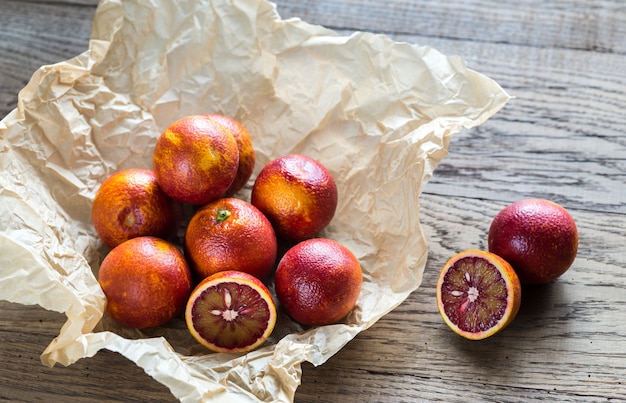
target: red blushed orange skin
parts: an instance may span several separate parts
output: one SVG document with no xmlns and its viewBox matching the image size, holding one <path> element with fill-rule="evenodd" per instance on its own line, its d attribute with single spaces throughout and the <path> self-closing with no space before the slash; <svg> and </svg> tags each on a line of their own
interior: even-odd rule
<svg viewBox="0 0 626 403">
<path fill-rule="evenodd" d="M 514 203 L 504 208 L 493 220 L 490 227 L 488 237 L 488 245 L 489 251 L 498 255 L 510 263 L 523 284 L 544 284 L 556 279 L 569 269 L 576 257 L 578 246 L 578 234 L 576 225 L 572 217 L 562 206 L 544 199 L 526 199 Z"/>
<path fill-rule="evenodd" d="M 106 312 L 116 321 L 123 326 L 140 329 L 165 325 L 183 310 L 193 286 L 192 275 L 182 253 L 175 245 L 155 237 L 138 237 L 125 242 L 110 251 L 101 264 L 98 276 L 98 280 L 107 298 Z"/>
<path fill-rule="evenodd" d="M 227 128 L 205 115 L 194 115 L 184 117 L 171 124 L 161 135 L 156 142 L 153 159 L 153 166 L 159 184 L 164 191 L 171 197 L 182 202 L 197 205 L 205 204 L 218 198 L 230 187 L 237 173 L 239 162 L 239 150 L 234 136 Z"/>
<path fill-rule="evenodd" d="M 234 270 L 250 274 L 260 279 L 265 279 L 274 268 L 277 257 L 277 240 L 273 227 L 269 221 L 258 209 L 248 202 L 235 198 L 221 198 L 200 208 L 190 220 L 186 230 L 184 244 L 185 254 L 193 271 L 199 280 L 221 271 Z M 224 218 L 224 211 L 229 215 Z"/>
<path fill-rule="evenodd" d="M 159 186 L 153 171 L 145 169 L 128 169 L 115 173 L 107 178 L 103 183 L 96 194 L 92 207 L 92 221 L 95 229 L 101 239 L 109 248 L 113 248 L 126 240 L 140 236 L 150 235 L 167 239 L 175 234 L 181 222 L 182 210 L 180 204 L 169 197 Z"/>
<path fill-rule="evenodd" d="M 227 116 L 216 114 L 210 114 L 206 116 L 227 128 L 233 135 L 237 143 L 239 152 L 239 163 L 237 173 L 234 180 L 223 196 L 228 197 L 233 195 L 243 188 L 250 178 L 253 172 L 256 160 L 251 137 L 246 128 L 239 122 Z"/>
<path fill-rule="evenodd" d="M 304 325 L 324 325 L 336 323 L 343 318 L 354 308 L 361 291 L 363 279 L 361 267 L 357 259 L 351 251 L 341 244 L 333 240 L 322 238 L 315 238 L 300 242 L 287 251 L 278 264 L 275 275 L 275 289 L 277 297 L 281 304 L 292 319 Z"/>
<path fill-rule="evenodd" d="M 333 217 L 337 206 L 338 196 L 336 184 L 330 172 L 319 162 L 307 156 L 292 154 L 280 157 L 271 161 L 261 170 L 254 183 L 251 195 L 251 203 L 261 210 L 269 219 L 279 236 L 289 241 L 299 241 L 311 238 L 320 232 L 329 224 Z"/>
</svg>

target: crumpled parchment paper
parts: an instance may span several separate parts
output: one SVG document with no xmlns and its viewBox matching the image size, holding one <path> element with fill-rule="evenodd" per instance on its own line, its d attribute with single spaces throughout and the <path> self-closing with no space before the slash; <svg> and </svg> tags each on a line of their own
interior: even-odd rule
<svg viewBox="0 0 626 403">
<path fill-rule="evenodd" d="M 344 37 L 330 30 L 295 19 L 281 20 L 273 4 L 260 0 L 202 0 L 173 2 L 164 0 L 102 0 L 96 11 L 88 50 L 71 60 L 40 68 L 19 95 L 18 107 L 0 122 L 0 298 L 23 304 L 37 304 L 49 310 L 65 313 L 68 321 L 40 357 L 45 365 L 69 364 L 105 349 L 118 352 L 136 363 L 182 401 L 292 401 L 300 379 L 303 360 L 319 366 L 362 331 L 400 304 L 420 283 L 428 248 L 419 223 L 419 193 L 445 154 L 452 134 L 483 123 L 506 103 L 509 97 L 493 80 L 467 68 L 459 57 L 446 57 L 432 48 L 394 42 L 386 36 L 360 32 Z M 106 301 L 96 279 L 99 265 L 106 251 L 96 236 L 90 220 L 91 202 L 102 180 L 117 170 L 132 167 L 150 167 L 154 142 L 163 129 L 177 118 L 196 113 L 221 113 L 239 119 L 251 132 L 257 156 L 255 175 L 268 160 L 287 153 L 303 153 L 319 160 L 336 176 L 340 198 L 335 218 L 322 235 L 342 242 L 356 254 L 363 267 L 365 284 L 356 309 L 340 324 L 304 330 L 283 314 L 272 337 L 264 347 L 242 356 L 207 353 L 191 339 L 181 319 L 163 328 L 143 332 L 120 328 L 103 314 Z M 250 185 L 237 196 L 248 200 Z"/>
</svg>

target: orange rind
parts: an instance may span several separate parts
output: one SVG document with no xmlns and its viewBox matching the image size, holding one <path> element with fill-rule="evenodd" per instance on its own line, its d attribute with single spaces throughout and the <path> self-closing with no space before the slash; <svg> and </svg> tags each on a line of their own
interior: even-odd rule
<svg viewBox="0 0 626 403">
<path fill-rule="evenodd" d="M 518 313 L 521 303 L 521 285 L 518 277 L 510 264 L 500 257 L 492 253 L 478 250 L 467 250 L 458 253 L 448 260 L 441 270 L 436 287 L 436 298 L 439 311 L 445 323 L 457 334 L 471 340 L 482 340 L 499 332 L 511 323 Z"/>
<path fill-rule="evenodd" d="M 226 353 L 246 353 L 255 349 L 264 343 L 271 334 L 275 326 L 277 317 L 276 308 L 270 293 L 266 286 L 254 276 L 238 271 L 223 271 L 206 278 L 197 285 L 190 295 L 185 311 L 185 318 L 188 329 L 192 336 L 201 344 L 213 352 Z"/>
</svg>

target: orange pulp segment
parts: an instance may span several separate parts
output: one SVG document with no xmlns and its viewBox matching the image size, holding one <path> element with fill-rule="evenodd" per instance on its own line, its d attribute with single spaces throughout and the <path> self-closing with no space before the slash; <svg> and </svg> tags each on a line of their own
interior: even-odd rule
<svg viewBox="0 0 626 403">
<path fill-rule="evenodd" d="M 506 327 L 516 316 L 521 303 L 521 287 L 519 279 L 509 263 L 500 257 L 490 252 L 475 250 L 466 250 L 455 255 L 443 266 L 438 279 L 436 291 L 437 302 L 439 311 L 445 323 L 456 333 L 470 340 L 478 340 L 486 338 L 497 333 Z"/>
<path fill-rule="evenodd" d="M 198 342 L 214 352 L 231 353 L 243 353 L 251 351 L 265 342 L 274 329 L 277 315 L 275 306 L 270 293 L 263 283 L 253 276 L 239 271 L 223 271 L 208 277 L 201 281 L 191 294 L 186 307 L 185 316 L 187 326 L 191 334 Z"/>
</svg>

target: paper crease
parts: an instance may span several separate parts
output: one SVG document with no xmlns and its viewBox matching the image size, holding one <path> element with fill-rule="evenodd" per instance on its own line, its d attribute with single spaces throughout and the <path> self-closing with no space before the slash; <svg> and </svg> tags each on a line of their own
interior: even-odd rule
<svg viewBox="0 0 626 403">
<path fill-rule="evenodd" d="M 0 290 L 0 298 L 64 313 L 68 320 L 40 357 L 45 365 L 68 365 L 105 349 L 122 354 L 168 388 L 179 401 L 240 401 L 291 402 L 300 383 L 302 361 L 320 366 L 356 336 L 400 304 L 419 286 L 429 250 L 419 223 L 420 193 L 447 151 L 452 134 L 483 123 L 507 103 L 509 96 L 491 79 L 467 68 L 461 58 L 443 55 L 430 47 L 394 42 L 384 35 L 358 32 L 348 36 L 296 19 L 281 20 L 273 4 L 262 0 L 203 0 L 172 2 L 161 0 L 101 0 L 94 18 L 88 50 L 69 60 L 39 68 L 18 96 L 18 107 L 0 122 Z M 275 332 L 264 347 L 246 355 L 236 356 L 209 353 L 194 342 L 181 319 L 163 328 L 141 331 L 121 328 L 103 314 L 106 301 L 96 279 L 99 265 L 107 251 L 97 238 L 89 218 L 92 200 L 101 182 L 116 170 L 132 167 L 151 167 L 153 144 L 163 129 L 177 118 L 196 113 L 223 113 L 241 121 L 252 135 L 258 162 L 253 177 L 269 159 L 295 151 L 318 159 L 334 174 L 340 194 L 337 214 L 323 235 L 344 243 L 358 256 L 364 271 L 364 288 L 355 310 L 341 324 L 305 329 L 281 313 Z M 237 197 L 249 198 L 250 183 Z"/>
</svg>

